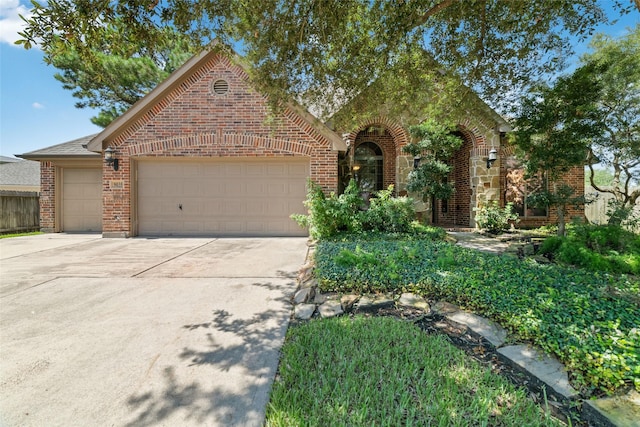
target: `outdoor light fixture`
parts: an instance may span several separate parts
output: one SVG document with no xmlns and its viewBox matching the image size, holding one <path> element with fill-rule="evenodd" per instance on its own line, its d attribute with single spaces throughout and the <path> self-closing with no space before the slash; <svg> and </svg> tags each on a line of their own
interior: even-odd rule
<svg viewBox="0 0 640 427">
<path fill-rule="evenodd" d="M 498 153 L 496 149 L 494 148 L 489 151 L 487 161 L 487 169 L 489 169 L 493 163 L 497 160 L 497 155 Z"/>
<path fill-rule="evenodd" d="M 419 156 L 415 156 L 413 160 L 413 166 L 414 170 L 417 169 L 418 169 L 421 159 L 421 157 Z"/>
<path fill-rule="evenodd" d="M 113 167 L 113 170 L 117 171 L 119 168 L 119 161 L 118 159 L 114 157 L 115 152 L 115 148 L 109 147 L 104 150 L 104 156 L 105 162 L 109 165 Z"/>
</svg>

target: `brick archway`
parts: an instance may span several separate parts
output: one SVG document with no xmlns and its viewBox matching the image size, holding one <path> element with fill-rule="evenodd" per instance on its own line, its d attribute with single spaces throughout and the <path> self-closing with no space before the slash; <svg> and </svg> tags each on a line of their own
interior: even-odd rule
<svg viewBox="0 0 640 427">
<path fill-rule="evenodd" d="M 409 141 L 409 135 L 405 128 L 396 122 L 384 116 L 380 116 L 375 118 L 370 119 L 363 122 L 345 137 L 349 146 L 353 146 L 359 133 L 368 128 L 373 127 L 381 127 L 387 129 L 393 139 L 395 147 L 395 155 L 402 155 L 402 149 Z"/>
</svg>

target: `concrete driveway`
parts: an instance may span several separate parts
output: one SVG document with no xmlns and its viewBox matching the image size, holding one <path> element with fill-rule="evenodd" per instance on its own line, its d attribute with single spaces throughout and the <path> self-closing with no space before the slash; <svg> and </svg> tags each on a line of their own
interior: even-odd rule
<svg viewBox="0 0 640 427">
<path fill-rule="evenodd" d="M 224 239 L 206 238 L 162 239 L 104 239 L 95 235 L 49 234 L 0 240 L 0 426 L 152 426 L 261 426 L 291 309 L 287 299 L 295 289 L 295 274 L 306 258 L 306 238 Z"/>
</svg>

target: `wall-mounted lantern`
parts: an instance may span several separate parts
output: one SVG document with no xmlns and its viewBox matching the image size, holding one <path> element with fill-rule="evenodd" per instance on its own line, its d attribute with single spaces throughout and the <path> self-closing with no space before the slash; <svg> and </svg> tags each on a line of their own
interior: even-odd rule
<svg viewBox="0 0 640 427">
<path fill-rule="evenodd" d="M 487 169 L 489 169 L 493 163 L 497 160 L 497 155 L 498 153 L 496 149 L 494 148 L 489 151 L 487 161 Z"/>
<path fill-rule="evenodd" d="M 414 157 L 413 162 L 413 166 L 414 170 L 417 169 L 418 169 L 421 159 L 422 158 L 418 155 Z"/>
<path fill-rule="evenodd" d="M 119 168 L 119 161 L 115 156 L 115 149 L 111 147 L 109 147 L 104 150 L 104 157 L 106 164 L 112 166 L 113 170 L 117 171 Z"/>
<path fill-rule="evenodd" d="M 353 166 L 354 177 L 357 183 L 358 179 L 358 173 L 361 167 L 361 166 L 356 164 L 356 165 Z"/>
</svg>

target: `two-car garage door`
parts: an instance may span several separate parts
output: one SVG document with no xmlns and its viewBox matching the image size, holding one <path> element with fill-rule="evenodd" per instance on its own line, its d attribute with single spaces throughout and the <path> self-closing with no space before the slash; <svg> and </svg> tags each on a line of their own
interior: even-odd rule
<svg viewBox="0 0 640 427">
<path fill-rule="evenodd" d="M 302 236 L 307 232 L 298 226 L 289 216 L 293 213 L 305 213 L 303 202 L 306 196 L 306 179 L 309 175 L 309 160 L 304 158 L 254 159 L 237 159 L 203 160 L 145 160 L 138 162 L 137 189 L 137 203 L 138 235 L 195 235 Z"/>
</svg>

